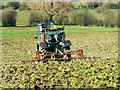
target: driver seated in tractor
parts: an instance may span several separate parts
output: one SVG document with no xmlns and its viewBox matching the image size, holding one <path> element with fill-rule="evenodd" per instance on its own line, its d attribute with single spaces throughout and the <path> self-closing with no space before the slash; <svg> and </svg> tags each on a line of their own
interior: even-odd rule
<svg viewBox="0 0 120 90">
<path fill-rule="evenodd" d="M 55 35 L 50 35 L 48 42 L 49 51 L 54 52 L 55 52 L 55 48 L 57 43 L 56 44 L 57 41 L 54 36 Z"/>
<path fill-rule="evenodd" d="M 50 43 L 54 43 L 57 42 L 54 36 L 55 35 L 50 35 L 48 42 Z"/>
</svg>

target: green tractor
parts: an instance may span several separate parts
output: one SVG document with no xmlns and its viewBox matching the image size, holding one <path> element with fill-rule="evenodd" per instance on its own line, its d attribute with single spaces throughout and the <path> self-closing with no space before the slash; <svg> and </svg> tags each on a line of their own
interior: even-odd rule
<svg viewBox="0 0 120 90">
<path fill-rule="evenodd" d="M 46 25 L 47 24 L 37 24 L 37 28 L 39 29 L 40 33 L 37 33 L 40 34 L 41 36 L 41 41 L 37 43 L 36 55 L 35 58 L 34 58 L 31 60 L 21 60 L 21 62 L 28 62 L 35 61 L 36 65 L 38 62 L 42 63 L 40 62 L 53 61 L 63 61 L 63 60 L 67 61 L 79 59 L 84 59 L 89 58 L 87 59 L 92 59 L 101 58 L 99 57 L 87 57 L 87 56 L 83 54 L 83 50 L 82 49 L 78 50 L 74 50 L 70 51 L 70 48 L 71 44 L 70 40 L 66 40 L 65 38 L 66 36 L 64 31 L 65 27 L 64 24 L 62 28 L 56 28 L 54 24 L 51 21 L 50 23 Z M 35 36 L 35 39 L 37 39 L 37 34 Z"/>
<path fill-rule="evenodd" d="M 45 55 L 53 53 L 59 54 L 63 54 L 68 51 L 70 50 L 71 43 L 70 40 L 65 40 L 65 36 L 66 37 L 64 30 L 65 28 L 64 24 L 62 28 L 56 28 L 54 24 L 52 23 L 47 24 L 49 25 L 41 24 L 37 24 L 37 28 L 39 29 L 41 37 L 41 40 L 38 44 L 37 42 L 37 47 L 36 51 L 37 55 L 42 54 L 40 57 L 40 59 L 46 58 L 45 57 L 44 55 L 43 57 L 43 53 Z M 35 39 L 37 39 L 37 35 L 35 35 Z M 68 55 L 69 57 L 71 56 L 69 55 Z"/>
</svg>

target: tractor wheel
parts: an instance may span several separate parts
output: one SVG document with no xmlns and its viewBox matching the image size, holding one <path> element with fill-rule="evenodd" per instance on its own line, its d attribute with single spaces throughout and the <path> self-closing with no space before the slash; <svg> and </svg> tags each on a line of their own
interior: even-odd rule
<svg viewBox="0 0 120 90">
<path fill-rule="evenodd" d="M 65 47 L 63 48 L 64 52 L 70 53 L 68 52 L 70 52 L 70 46 Z"/>
<path fill-rule="evenodd" d="M 61 51 L 59 52 L 57 49 L 56 52 L 59 53 L 61 52 L 62 53 L 64 53 L 64 49 L 62 45 L 58 45 L 58 49 Z"/>
</svg>

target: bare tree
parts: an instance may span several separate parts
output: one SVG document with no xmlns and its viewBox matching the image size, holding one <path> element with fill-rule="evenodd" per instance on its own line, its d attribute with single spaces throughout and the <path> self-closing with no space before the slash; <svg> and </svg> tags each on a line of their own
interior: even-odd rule
<svg viewBox="0 0 120 90">
<path fill-rule="evenodd" d="M 42 9 L 43 10 L 44 10 L 49 17 L 50 18 L 50 22 L 53 22 L 53 16 L 57 15 L 61 15 L 65 13 L 65 12 L 69 12 L 69 11 L 73 10 L 73 5 L 69 2 L 43 2 L 42 6 L 43 4 Z"/>
</svg>

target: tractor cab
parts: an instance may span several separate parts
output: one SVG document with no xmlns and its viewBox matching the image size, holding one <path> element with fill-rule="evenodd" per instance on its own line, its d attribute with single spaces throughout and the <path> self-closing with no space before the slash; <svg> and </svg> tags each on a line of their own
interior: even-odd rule
<svg viewBox="0 0 120 90">
<path fill-rule="evenodd" d="M 56 28 L 54 24 L 52 23 L 49 24 L 51 25 L 46 25 L 46 26 L 41 24 L 37 24 L 39 25 L 37 26 L 40 31 L 41 39 L 42 40 L 38 43 L 37 44 L 37 52 L 44 52 L 42 51 L 54 53 L 59 53 L 63 54 L 65 50 L 69 49 L 70 51 L 71 42 L 69 40 L 65 40 L 65 38 L 66 36 L 64 31 L 65 27 L 64 25 L 62 28 Z"/>
</svg>

